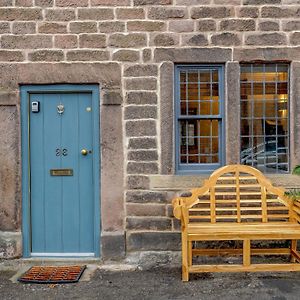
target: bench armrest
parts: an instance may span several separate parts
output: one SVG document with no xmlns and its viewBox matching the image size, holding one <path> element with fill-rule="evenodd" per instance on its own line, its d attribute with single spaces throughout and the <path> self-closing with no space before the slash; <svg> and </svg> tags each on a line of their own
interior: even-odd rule
<svg viewBox="0 0 300 300">
<path fill-rule="evenodd" d="M 293 216 L 299 224 L 300 222 L 300 199 L 298 200 L 299 199 L 295 199 L 294 201 L 293 199 L 293 204 L 292 208 L 293 212 Z"/>
</svg>

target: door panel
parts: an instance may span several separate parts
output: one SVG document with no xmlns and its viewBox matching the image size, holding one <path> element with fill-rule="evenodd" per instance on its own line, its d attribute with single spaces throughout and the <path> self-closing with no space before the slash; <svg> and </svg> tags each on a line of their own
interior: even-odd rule
<svg viewBox="0 0 300 300">
<path fill-rule="evenodd" d="M 93 116 L 91 111 L 92 105 L 92 95 L 88 93 L 50 93 L 46 94 L 30 94 L 29 105 L 33 101 L 40 101 L 40 112 L 36 113 L 30 112 L 30 153 L 31 175 L 31 248 L 32 255 L 41 253 L 48 254 L 90 254 L 95 252 L 94 245 L 94 222 L 93 153 Z M 74 176 L 52 176 L 49 172 L 53 169 L 72 169 Z M 84 157 L 81 153 L 82 148 L 91 151 Z M 60 114 L 58 110 L 58 105 L 63 105 L 64 111 Z"/>
</svg>

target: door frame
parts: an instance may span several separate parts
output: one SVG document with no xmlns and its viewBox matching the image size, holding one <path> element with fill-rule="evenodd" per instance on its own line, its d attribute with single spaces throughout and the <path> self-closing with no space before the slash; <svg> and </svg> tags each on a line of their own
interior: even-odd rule
<svg viewBox="0 0 300 300">
<path fill-rule="evenodd" d="M 91 93 L 92 97 L 93 134 L 93 168 L 94 220 L 94 241 L 95 257 L 100 257 L 100 234 L 101 230 L 100 225 L 100 205 L 101 201 L 100 196 L 100 101 L 99 86 L 95 84 L 91 85 L 87 84 L 83 85 L 77 84 L 54 84 L 50 85 L 20 85 L 21 115 L 21 150 L 22 172 L 22 229 L 23 251 L 23 257 L 31 257 L 31 211 L 30 207 L 31 203 L 30 188 L 30 145 L 29 140 L 30 136 L 29 99 L 30 94 L 39 93 Z"/>
</svg>

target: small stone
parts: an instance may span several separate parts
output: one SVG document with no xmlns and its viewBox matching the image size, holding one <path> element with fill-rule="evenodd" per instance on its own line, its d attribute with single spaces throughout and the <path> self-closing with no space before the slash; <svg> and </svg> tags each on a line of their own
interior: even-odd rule
<svg viewBox="0 0 300 300">
<path fill-rule="evenodd" d="M 157 76 L 158 72 L 158 70 L 157 65 L 150 65 L 144 64 L 146 65 L 137 64 L 135 65 L 129 65 L 125 67 L 124 74 L 125 77 L 136 77 L 153 76 Z"/>
<path fill-rule="evenodd" d="M 130 92 L 127 92 L 126 97 L 126 102 L 129 104 L 136 104 L 140 105 L 151 104 L 156 104 L 157 102 L 157 96 L 156 92 L 152 92 L 142 91 L 144 92 L 138 91 L 134 91 Z"/>
<path fill-rule="evenodd" d="M 139 61 L 140 55 L 139 51 L 133 50 L 119 50 L 114 53 L 113 54 L 113 60 L 116 61 L 131 62 L 135 62 Z"/>
<path fill-rule="evenodd" d="M 241 41 L 238 35 L 233 33 L 225 32 L 224 33 L 218 34 L 213 35 L 211 38 L 212 44 L 215 45 L 229 46 L 234 45 L 236 46 L 241 44 Z"/>
</svg>

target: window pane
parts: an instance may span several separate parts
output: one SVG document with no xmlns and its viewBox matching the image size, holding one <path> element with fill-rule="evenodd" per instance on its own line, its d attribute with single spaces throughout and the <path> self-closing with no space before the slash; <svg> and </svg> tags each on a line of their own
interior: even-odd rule
<svg viewBox="0 0 300 300">
<path fill-rule="evenodd" d="M 241 64 L 241 71 L 241 163 L 254 166 L 265 172 L 281 172 L 288 171 L 288 155 L 289 151 L 288 146 L 289 129 L 288 110 L 288 65 L 284 64 Z"/>
<path fill-rule="evenodd" d="M 219 142 L 218 129 L 219 125 L 217 120 L 181 120 L 180 123 L 180 139 L 181 143 L 180 148 L 180 152 L 181 162 L 183 162 L 183 157 L 185 157 L 184 161 L 187 163 L 195 163 L 196 157 L 200 159 L 202 155 L 209 156 L 213 154 L 214 156 L 218 156 L 219 152 Z M 212 159 L 204 158 L 202 161 L 207 161 Z M 216 161 L 215 157 L 213 161 Z"/>
</svg>

